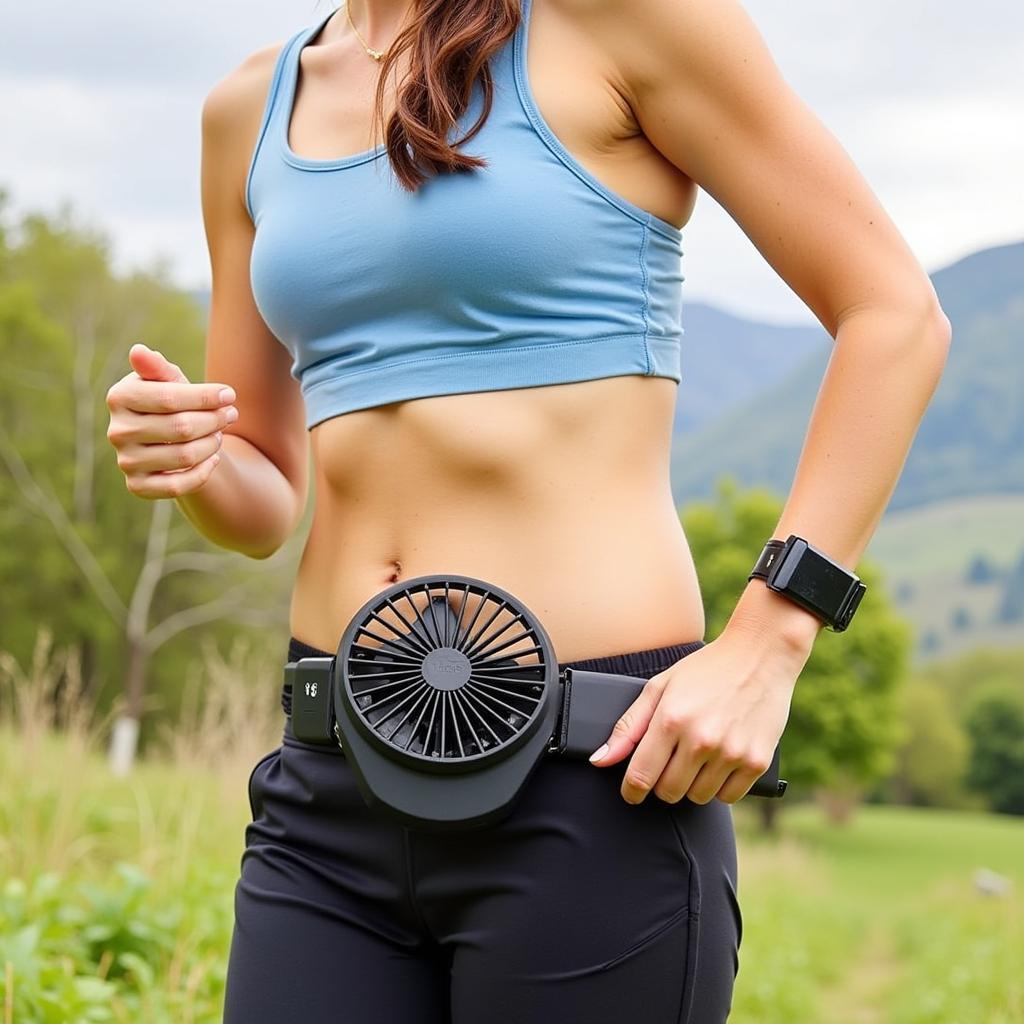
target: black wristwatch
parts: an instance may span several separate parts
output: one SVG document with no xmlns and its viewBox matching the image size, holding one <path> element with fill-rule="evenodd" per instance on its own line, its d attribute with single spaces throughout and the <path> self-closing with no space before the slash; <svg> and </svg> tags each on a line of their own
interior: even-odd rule
<svg viewBox="0 0 1024 1024">
<path fill-rule="evenodd" d="M 748 578 L 748 582 L 755 578 L 763 578 L 768 588 L 785 596 L 818 617 L 830 631 L 841 632 L 847 628 L 867 587 L 860 578 L 800 537 L 790 534 L 786 540 L 772 539 L 767 541 Z"/>
</svg>

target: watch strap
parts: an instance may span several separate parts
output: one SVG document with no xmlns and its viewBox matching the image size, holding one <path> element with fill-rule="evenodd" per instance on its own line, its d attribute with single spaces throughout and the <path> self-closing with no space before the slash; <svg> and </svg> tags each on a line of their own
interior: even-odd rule
<svg viewBox="0 0 1024 1024">
<path fill-rule="evenodd" d="M 775 539 L 770 539 L 765 544 L 753 568 L 748 576 L 748 582 L 756 577 L 767 580 L 770 569 L 786 545 L 786 541 Z"/>
</svg>

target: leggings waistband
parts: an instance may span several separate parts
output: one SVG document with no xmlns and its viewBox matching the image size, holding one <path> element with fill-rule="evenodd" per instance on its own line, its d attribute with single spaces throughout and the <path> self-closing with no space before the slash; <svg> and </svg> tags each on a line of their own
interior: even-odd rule
<svg viewBox="0 0 1024 1024">
<path fill-rule="evenodd" d="M 572 668 L 580 670 L 635 676 L 639 678 L 650 678 L 705 645 L 704 640 L 695 640 L 661 647 L 559 663 L 560 668 Z M 334 657 L 337 651 L 325 651 L 291 636 L 289 639 L 287 661 L 291 662 L 306 657 Z M 291 696 L 290 689 L 282 687 L 281 704 L 285 714 L 291 715 Z"/>
</svg>

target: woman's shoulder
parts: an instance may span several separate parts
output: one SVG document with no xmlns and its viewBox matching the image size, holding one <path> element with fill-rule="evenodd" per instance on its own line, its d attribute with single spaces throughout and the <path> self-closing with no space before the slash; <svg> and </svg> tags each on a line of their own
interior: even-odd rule
<svg viewBox="0 0 1024 1024">
<path fill-rule="evenodd" d="M 221 137 L 226 137 L 235 132 L 251 135 L 258 129 L 279 56 L 289 40 L 282 39 L 255 49 L 213 84 L 203 102 L 202 115 L 204 125 Z"/>
</svg>

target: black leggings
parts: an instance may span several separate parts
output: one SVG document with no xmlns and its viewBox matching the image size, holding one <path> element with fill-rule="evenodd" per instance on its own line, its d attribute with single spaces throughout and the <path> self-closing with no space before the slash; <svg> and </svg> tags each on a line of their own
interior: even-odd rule
<svg viewBox="0 0 1024 1024">
<path fill-rule="evenodd" d="M 737 859 L 731 805 L 720 801 L 666 803 L 651 791 L 640 805 L 623 801 L 619 789 L 628 759 L 608 768 L 548 755 L 533 772 L 510 815 L 496 824 L 464 833 L 423 832 L 378 819 L 365 805 L 342 749 L 315 747 L 296 740 L 286 719 L 282 744 L 255 764 L 248 787 L 253 821 L 246 829 L 227 976 L 224 1024 L 623 1024 L 723 1024 L 731 1006 L 742 926 L 737 896 Z M 698 641 L 568 664 L 574 667 L 650 677 L 704 645 Z M 291 638 L 287 658 L 334 656 Z"/>
</svg>

